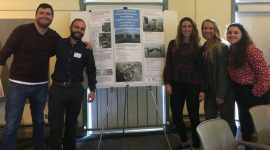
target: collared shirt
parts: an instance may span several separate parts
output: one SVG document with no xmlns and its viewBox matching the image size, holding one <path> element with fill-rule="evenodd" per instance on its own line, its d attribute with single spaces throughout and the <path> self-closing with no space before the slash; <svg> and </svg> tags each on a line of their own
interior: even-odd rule
<svg viewBox="0 0 270 150">
<path fill-rule="evenodd" d="M 93 51 L 91 50 L 86 49 L 86 44 L 81 41 L 82 40 L 78 41 L 75 45 L 71 45 L 70 38 L 67 38 L 63 39 L 59 39 L 56 44 L 54 49 L 54 53 L 56 54 L 57 61 L 56 61 L 54 73 L 52 75 L 52 80 L 60 82 L 84 82 L 83 71 L 86 66 L 86 71 L 88 79 L 88 85 L 91 91 L 94 91 L 96 88 L 96 69 L 93 55 Z"/>
<path fill-rule="evenodd" d="M 184 47 L 181 51 L 183 55 L 179 58 L 172 57 L 175 50 L 175 40 L 171 40 L 169 44 L 167 52 L 166 61 L 166 62 L 163 75 L 164 81 L 165 84 L 169 84 L 173 80 L 182 83 L 198 84 L 201 88 L 201 92 L 205 92 L 205 78 L 203 69 L 202 58 L 202 52 L 198 52 L 198 58 L 192 58 L 190 55 L 190 44 L 186 43 L 185 42 Z"/>
<path fill-rule="evenodd" d="M 244 65 L 243 67 L 239 68 L 233 69 L 231 65 L 231 61 L 229 61 L 228 67 L 228 71 L 230 76 L 232 80 L 242 85 L 249 85 L 254 84 L 254 86 L 252 90 L 253 95 L 258 97 L 262 96 L 265 92 L 267 92 L 270 86 L 270 72 L 267 66 L 267 64 L 263 56 L 263 55 L 262 51 L 261 51 L 253 45 L 250 44 L 247 48 L 247 61 Z M 229 60 L 233 59 L 231 58 L 231 52 L 234 50 L 231 45 L 230 47 Z"/>
</svg>

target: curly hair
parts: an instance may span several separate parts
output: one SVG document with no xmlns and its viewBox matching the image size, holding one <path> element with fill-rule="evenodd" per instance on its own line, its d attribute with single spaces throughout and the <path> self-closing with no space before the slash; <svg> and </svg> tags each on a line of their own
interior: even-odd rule
<svg viewBox="0 0 270 150">
<path fill-rule="evenodd" d="M 176 57 L 182 56 L 181 51 L 184 46 L 183 40 L 182 27 L 182 23 L 185 21 L 189 21 L 191 23 L 192 27 L 192 34 L 190 36 L 190 45 L 189 43 L 190 49 L 190 56 L 193 58 L 197 58 L 198 56 L 199 50 L 200 38 L 197 27 L 196 23 L 190 18 L 188 17 L 183 17 L 179 23 L 177 30 L 177 35 L 175 39 L 175 47 L 176 49 L 174 55 Z"/>
<path fill-rule="evenodd" d="M 229 60 L 231 64 L 232 68 L 236 69 L 237 68 L 243 67 L 244 65 L 247 61 L 247 46 L 251 44 L 253 44 L 253 42 L 249 34 L 248 33 L 240 23 L 232 23 L 227 27 L 227 33 L 229 29 L 231 27 L 237 27 L 240 31 L 242 35 L 241 39 L 237 42 L 238 43 L 233 44 L 233 50 L 231 52 L 231 58 Z M 227 37 L 228 39 L 228 32 L 227 34 L 226 32 Z"/>
<path fill-rule="evenodd" d="M 217 49 L 219 54 L 223 53 L 222 52 L 221 48 L 222 44 L 221 41 L 223 41 L 222 37 L 221 37 L 219 28 L 215 20 L 211 19 L 207 19 L 202 22 L 201 31 L 204 38 L 205 38 L 203 34 L 204 23 L 207 22 L 209 22 L 213 24 L 214 28 L 214 36 L 213 41 L 211 45 L 211 48 L 209 54 L 210 61 L 213 63 L 213 52 L 216 47 Z"/>
</svg>

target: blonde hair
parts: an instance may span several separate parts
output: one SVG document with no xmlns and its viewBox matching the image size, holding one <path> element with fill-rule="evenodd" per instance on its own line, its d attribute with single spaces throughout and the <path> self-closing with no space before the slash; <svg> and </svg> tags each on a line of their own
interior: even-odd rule
<svg viewBox="0 0 270 150">
<path fill-rule="evenodd" d="M 221 37 L 219 28 L 215 20 L 211 19 L 207 19 L 203 21 L 202 24 L 201 29 L 203 37 L 205 38 L 203 34 L 203 26 L 205 22 L 209 22 L 213 24 L 214 26 L 214 36 L 213 41 L 212 41 L 210 50 L 209 54 L 209 58 L 212 63 L 213 63 L 213 57 L 214 49 L 216 48 L 219 54 L 222 54 L 222 45 L 221 41 L 223 41 L 222 37 Z"/>
</svg>

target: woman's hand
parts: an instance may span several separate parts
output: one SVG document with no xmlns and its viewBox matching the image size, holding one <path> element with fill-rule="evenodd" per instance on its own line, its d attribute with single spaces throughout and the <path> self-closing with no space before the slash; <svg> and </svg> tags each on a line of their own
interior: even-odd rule
<svg viewBox="0 0 270 150">
<path fill-rule="evenodd" d="M 203 100 L 204 102 L 205 97 L 205 93 L 201 92 L 199 94 L 199 102 L 200 104 Z"/>
<path fill-rule="evenodd" d="M 170 85 L 171 84 L 166 84 L 166 94 L 170 97 L 172 93 L 172 89 Z"/>
<path fill-rule="evenodd" d="M 216 99 L 217 104 L 221 104 L 225 102 L 221 99 L 217 98 Z"/>
<path fill-rule="evenodd" d="M 3 96 L 3 92 L 2 94 L 3 91 L 1 85 L 0 88 L 0 101 Z"/>
</svg>

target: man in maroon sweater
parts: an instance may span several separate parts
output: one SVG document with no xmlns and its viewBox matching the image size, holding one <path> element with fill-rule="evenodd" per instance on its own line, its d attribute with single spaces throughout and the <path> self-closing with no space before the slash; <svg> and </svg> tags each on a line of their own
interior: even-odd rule
<svg viewBox="0 0 270 150">
<path fill-rule="evenodd" d="M 9 84 L 7 94 L 7 99 L 5 108 L 6 112 L 5 116 L 6 124 L 4 132 L 3 130 L 2 150 L 12 150 L 16 149 L 16 145 L 17 131 L 20 124 L 26 99 L 29 99 L 32 118 L 33 126 L 33 138 L 34 148 L 37 150 L 45 150 L 44 137 L 44 115 L 43 113 L 46 103 L 48 87 L 48 74 L 49 60 L 55 43 L 60 37 L 57 32 L 49 28 L 49 26 L 53 19 L 53 10 L 51 5 L 43 3 L 39 5 L 36 11 L 36 23 L 26 24 L 18 26 L 11 34 L 3 48 L 0 52 L 0 79 L 1 77 L 2 71 L 7 59 L 13 54 L 14 58 L 10 69 Z M 0 86 L 0 98 L 3 91 Z"/>
</svg>

